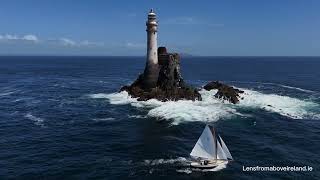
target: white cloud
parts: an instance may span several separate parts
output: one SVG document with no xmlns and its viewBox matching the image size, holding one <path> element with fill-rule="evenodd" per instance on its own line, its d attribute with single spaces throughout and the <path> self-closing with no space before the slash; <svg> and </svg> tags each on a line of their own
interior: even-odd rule
<svg viewBox="0 0 320 180">
<path fill-rule="evenodd" d="M 146 44 L 142 43 L 136 43 L 128 42 L 124 45 L 128 48 L 137 48 L 135 49 L 145 48 L 146 46 Z"/>
<path fill-rule="evenodd" d="M 30 34 L 19 36 L 20 35 L 6 34 L 4 35 L 0 35 L 0 43 L 7 43 L 11 42 L 16 43 L 30 42 L 39 44 L 40 45 L 57 45 L 61 46 L 78 47 L 101 47 L 105 45 L 103 42 L 95 42 L 87 40 L 81 41 L 77 41 L 67 38 L 63 37 L 59 38 L 55 38 L 40 40 L 36 35 Z"/>
<path fill-rule="evenodd" d="M 104 43 L 102 42 L 93 42 L 86 40 L 79 43 L 80 46 L 104 46 Z"/>
<path fill-rule="evenodd" d="M 7 35 L 3 35 L 1 39 L 2 40 L 18 40 L 19 39 L 18 36 L 14 35 L 6 34 Z"/>
<path fill-rule="evenodd" d="M 66 46 L 75 46 L 76 44 L 76 42 L 70 39 L 66 38 L 61 38 L 57 40 L 63 45 Z"/>
<path fill-rule="evenodd" d="M 33 35 L 29 34 L 31 35 L 26 35 L 21 38 L 24 40 L 37 42 L 40 40 L 36 37 L 38 36 Z"/>
<path fill-rule="evenodd" d="M 26 41 L 33 42 L 37 42 L 40 40 L 37 37 L 37 36 L 31 34 L 27 35 L 25 35 L 21 37 L 17 35 L 13 35 L 8 34 L 4 35 L 0 35 L 0 40 L 9 41 Z"/>
<path fill-rule="evenodd" d="M 65 46 L 80 47 L 93 47 L 104 46 L 104 43 L 102 42 L 94 42 L 87 40 L 81 41 L 77 41 L 67 38 L 59 38 L 57 39 L 48 39 L 47 41 L 52 43 Z"/>
</svg>

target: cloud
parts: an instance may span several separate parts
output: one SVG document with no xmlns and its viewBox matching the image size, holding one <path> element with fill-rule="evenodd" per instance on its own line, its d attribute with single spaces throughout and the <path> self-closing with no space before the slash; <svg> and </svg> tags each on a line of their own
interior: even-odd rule
<svg viewBox="0 0 320 180">
<path fill-rule="evenodd" d="M 7 34 L 5 35 L 0 35 L 0 40 L 5 41 L 21 41 L 36 42 L 34 43 L 39 42 L 39 40 L 37 36 L 30 34 L 22 36 L 20 36 Z"/>
<path fill-rule="evenodd" d="M 137 49 L 141 49 L 146 47 L 146 44 L 142 43 L 136 43 L 128 42 L 124 45 L 128 48 Z"/>
<path fill-rule="evenodd" d="M 84 40 L 86 41 L 82 41 L 78 44 L 81 46 L 103 46 L 106 45 L 102 42 L 90 42 L 92 41 Z"/>
<path fill-rule="evenodd" d="M 37 42 L 40 40 L 36 37 L 38 36 L 32 35 L 26 35 L 21 38 L 24 40 Z"/>
<path fill-rule="evenodd" d="M 57 40 L 63 45 L 66 46 L 73 46 L 77 45 L 76 42 L 70 39 L 66 38 L 61 38 Z"/>
<path fill-rule="evenodd" d="M 94 42 L 86 40 L 82 41 L 77 41 L 67 38 L 60 38 L 56 39 L 49 39 L 46 41 L 52 44 L 65 46 L 74 47 L 101 47 L 105 45 L 103 42 Z"/>
<path fill-rule="evenodd" d="M 6 34 L 4 35 L 0 35 L 0 43 L 14 43 L 16 44 L 25 42 L 29 42 L 36 43 L 39 45 L 55 45 L 73 47 L 101 47 L 105 45 L 105 43 L 101 42 L 95 42 L 87 40 L 81 41 L 77 41 L 67 38 L 63 37 L 59 38 L 53 38 L 40 40 L 36 35 L 30 34 L 19 36 L 20 35 Z"/>
<path fill-rule="evenodd" d="M 223 24 L 217 23 L 213 23 L 200 19 L 198 19 L 194 17 L 174 17 L 176 18 L 171 18 L 167 19 L 162 22 L 163 24 L 176 25 L 204 25 L 214 27 L 222 27 L 225 25 Z"/>
</svg>

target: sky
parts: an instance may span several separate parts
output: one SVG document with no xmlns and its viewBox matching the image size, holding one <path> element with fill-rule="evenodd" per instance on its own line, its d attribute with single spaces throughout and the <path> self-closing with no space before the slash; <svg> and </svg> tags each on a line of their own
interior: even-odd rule
<svg viewBox="0 0 320 180">
<path fill-rule="evenodd" d="M 134 56 L 146 55 L 146 28 L 145 23 L 149 9 L 154 8 L 159 22 L 158 37 L 158 46 L 166 46 L 169 51 L 202 56 L 320 56 L 320 0 L 270 0 L 266 1 L 246 0 L 223 0 L 218 1 L 212 0 L 185 1 L 179 0 L 135 0 L 130 1 L 116 0 L 35 0 L 1 0 L 0 9 L 0 55 L 55 55 Z"/>
</svg>

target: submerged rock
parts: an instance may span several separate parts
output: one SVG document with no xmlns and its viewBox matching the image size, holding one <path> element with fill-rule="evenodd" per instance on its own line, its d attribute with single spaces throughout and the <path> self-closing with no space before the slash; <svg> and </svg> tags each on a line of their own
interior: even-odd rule
<svg viewBox="0 0 320 180">
<path fill-rule="evenodd" d="M 218 81 L 212 81 L 204 86 L 204 89 L 210 91 L 208 90 L 217 89 L 218 91 L 215 95 L 216 98 L 218 98 L 222 99 L 227 100 L 232 103 L 235 104 L 239 102 L 239 94 L 245 92 L 241 90 L 240 90 L 224 84 Z"/>
<path fill-rule="evenodd" d="M 198 90 L 186 84 L 183 79 L 180 70 L 180 56 L 176 53 L 167 53 L 166 48 L 164 47 L 159 47 L 158 50 L 158 77 L 156 87 L 152 88 L 146 87 L 144 82 L 145 79 L 144 74 L 139 75 L 139 76 L 135 82 L 129 86 L 125 86 L 120 89 L 120 91 L 126 90 L 131 96 L 138 99 L 138 101 L 145 101 L 151 99 L 157 99 L 161 101 L 168 101 L 170 100 L 175 101 L 183 99 L 190 100 L 201 100 L 201 96 Z"/>
</svg>

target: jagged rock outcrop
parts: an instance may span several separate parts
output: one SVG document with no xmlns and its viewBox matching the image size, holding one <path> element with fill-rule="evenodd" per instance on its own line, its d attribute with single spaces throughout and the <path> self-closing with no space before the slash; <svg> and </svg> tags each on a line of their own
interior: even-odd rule
<svg viewBox="0 0 320 180">
<path fill-rule="evenodd" d="M 126 91 L 133 97 L 138 99 L 138 101 L 145 101 L 151 99 L 156 99 L 162 101 L 175 101 L 183 99 L 190 100 L 202 100 L 201 95 L 198 90 L 186 84 L 183 79 L 181 74 L 180 67 L 180 58 L 179 54 L 175 53 L 167 53 L 166 48 L 164 47 L 158 47 L 158 68 L 153 72 L 156 72 L 157 78 L 156 86 L 153 89 L 146 85 L 145 80 L 145 72 L 138 77 L 131 85 L 127 86 L 123 86 L 119 91 Z M 218 91 L 214 97 L 226 100 L 234 104 L 238 103 L 240 98 L 239 94 L 244 92 L 240 90 L 224 84 L 218 81 L 212 81 L 204 86 L 205 90 L 217 89 Z"/>
<path fill-rule="evenodd" d="M 204 86 L 204 89 L 210 91 L 208 90 L 217 89 L 218 91 L 215 95 L 216 98 L 218 98 L 222 99 L 227 100 L 232 103 L 235 104 L 239 102 L 239 94 L 243 93 L 245 91 L 240 90 L 224 84 L 218 81 L 212 81 Z"/>
<path fill-rule="evenodd" d="M 201 96 L 198 90 L 186 84 L 183 79 L 180 70 L 180 56 L 176 53 L 167 53 L 166 48 L 164 47 L 158 47 L 158 78 L 156 87 L 152 88 L 145 87 L 144 78 L 144 74 L 139 75 L 139 76 L 135 82 L 129 86 L 125 86 L 120 89 L 120 91 L 126 90 L 132 97 L 136 98 L 140 101 L 144 101 L 150 99 L 157 99 L 161 101 L 166 101 L 170 100 L 175 101 L 183 99 L 190 100 L 201 100 Z"/>
</svg>

